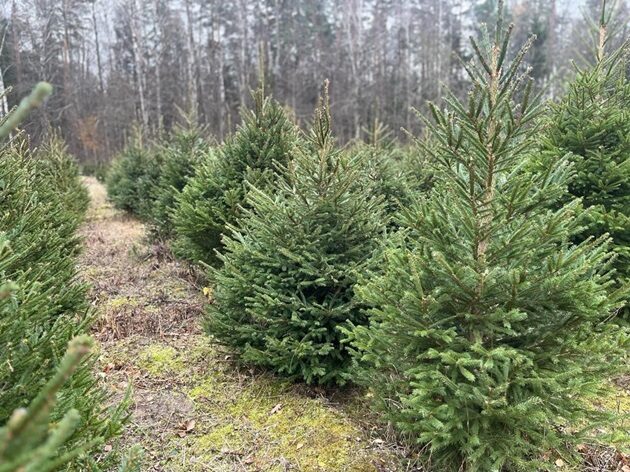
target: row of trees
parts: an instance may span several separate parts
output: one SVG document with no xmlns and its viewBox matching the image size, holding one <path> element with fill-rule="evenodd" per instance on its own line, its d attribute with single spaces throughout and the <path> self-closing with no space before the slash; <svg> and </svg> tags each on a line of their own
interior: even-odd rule
<svg viewBox="0 0 630 472">
<path fill-rule="evenodd" d="M 50 85 L 41 83 L 17 110 L 0 120 L 0 200 L 2 209 L 0 219 L 0 400 L 0 472 L 26 471 L 45 472 L 67 467 L 71 470 L 105 470 L 112 465 L 113 456 L 97 456 L 101 446 L 120 432 L 125 418 L 126 402 L 107 409 L 108 397 L 98 384 L 93 371 L 96 358 L 90 354 L 92 341 L 84 335 L 93 318 L 86 296 L 87 286 L 78 280 L 76 264 L 81 245 L 77 230 L 84 217 L 88 202 L 87 190 L 80 183 L 77 164 L 69 157 L 62 142 L 54 136 L 35 151 L 29 150 L 24 135 L 18 134 L 7 142 L 6 138 L 33 107 L 38 106 L 50 91 Z"/>
<path fill-rule="evenodd" d="M 195 131 L 186 131 L 157 151 L 135 146 L 115 161 L 107 183 L 111 198 L 119 207 L 138 212 L 155 231 L 170 240 L 177 254 L 206 265 L 213 295 L 204 319 L 207 332 L 236 353 L 242 362 L 264 367 L 295 380 L 330 385 L 354 382 L 369 389 L 375 406 L 408 441 L 429 451 L 431 466 L 438 470 L 549 470 L 556 453 L 566 462 L 579 462 L 575 444 L 601 440 L 605 430 L 612 441 L 627 446 L 627 432 L 615 430 L 615 415 L 597 410 L 590 401 L 608 393 L 610 378 L 627 370 L 630 337 L 619 312 L 628 299 L 627 238 L 630 234 L 627 199 L 630 88 L 627 73 L 630 50 L 627 42 L 610 54 L 608 13 L 601 13 L 596 65 L 579 71 L 566 96 L 557 105 L 542 104 L 522 59 L 533 52 L 533 38 L 525 41 L 510 60 L 513 26 L 506 26 L 500 2 L 494 31 L 482 30 L 470 48 L 476 53 L 466 68 L 471 87 L 464 100 L 457 91 L 447 92 L 441 105 L 429 104 L 431 119 L 424 119 L 428 135 L 418 140 L 418 148 L 396 149 L 381 137 L 370 144 L 341 148 L 334 139 L 327 83 L 308 132 L 300 129 L 262 89 L 253 94 L 253 110 L 244 114 L 241 126 L 219 148 L 208 148 Z"/>
<path fill-rule="evenodd" d="M 241 110 L 251 105 L 249 91 L 263 68 L 269 90 L 301 121 L 307 121 L 317 99 L 319 86 L 326 77 L 331 81 L 331 108 L 335 117 L 335 131 L 342 143 L 358 137 L 376 120 L 388 123 L 397 134 L 401 126 L 415 131 L 419 126 L 410 107 L 423 108 L 426 101 L 440 98 L 443 83 L 459 96 L 470 84 L 458 56 L 468 59 L 473 52 L 465 39 L 485 22 L 493 23 L 496 0 L 248 0 L 229 2 L 210 0 L 12 0 L 0 7 L 0 88 L 13 87 L 15 92 L 0 104 L 0 111 L 10 105 L 35 81 L 45 77 L 57 90 L 44 111 L 32 122 L 29 130 L 36 140 L 48 126 L 59 127 L 72 152 L 86 162 L 106 159 L 121 148 L 135 120 L 149 135 L 172 129 L 184 109 L 221 140 L 236 128 Z M 587 46 L 581 35 L 589 29 L 580 18 L 578 5 L 572 0 L 510 0 L 507 15 L 518 24 L 513 34 L 521 43 L 531 30 L 539 36 L 532 48 L 533 75 L 552 97 L 559 95 L 563 79 L 570 70 L 569 59 L 577 57 Z M 587 0 L 583 6 L 596 9 L 599 0 Z"/>
</svg>

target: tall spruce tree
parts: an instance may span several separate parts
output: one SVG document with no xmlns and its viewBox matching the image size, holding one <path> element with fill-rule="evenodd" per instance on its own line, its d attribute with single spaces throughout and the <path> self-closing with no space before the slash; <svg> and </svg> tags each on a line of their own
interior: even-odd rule
<svg viewBox="0 0 630 472">
<path fill-rule="evenodd" d="M 593 408 L 587 399 L 605 390 L 604 376 L 619 369 L 620 350 L 628 347 L 627 338 L 605 322 L 609 313 L 620 305 L 609 293 L 611 283 L 610 258 L 604 239 L 589 239 L 575 246 L 569 241 L 581 226 L 575 217 L 580 202 L 574 200 L 560 206 L 572 169 L 565 159 L 531 174 L 530 163 L 540 151 L 536 141 L 540 133 L 536 119 L 542 109 L 531 96 L 532 83 L 520 65 L 532 42 L 528 40 L 511 63 L 506 58 L 512 26 L 503 29 L 501 4 L 495 34 L 483 33 L 481 43 L 471 39 L 476 58 L 465 66 L 473 85 L 466 104 L 449 93 L 444 110 L 431 104 L 430 143 L 427 147 L 436 171 L 432 193 L 405 212 L 403 230 L 386 251 L 379 269 L 362 278 L 357 290 L 361 300 L 371 306 L 369 326 L 357 326 L 348 333 L 357 358 L 356 380 L 371 389 L 377 404 L 403 435 L 427 449 L 434 470 L 452 471 L 546 470 L 553 466 L 545 462 L 543 451 L 560 451 L 565 462 L 572 458 L 568 445 L 586 435 L 594 422 L 607 416 Z"/>
<path fill-rule="evenodd" d="M 242 124 L 235 134 L 226 141 L 215 157 L 204 160 L 177 199 L 177 203 L 173 218 L 177 236 L 174 246 L 176 253 L 191 260 L 212 264 L 217 264 L 216 251 L 221 248 L 222 235 L 227 232 L 227 226 L 235 223 L 245 202 L 248 182 L 262 189 L 274 181 L 274 163 L 285 165 L 295 143 L 297 134 L 295 126 L 290 122 L 281 106 L 264 94 L 262 85 L 253 95 L 254 109 L 244 112 Z"/>
<path fill-rule="evenodd" d="M 0 216 L 0 282 L 4 287 L 0 301 L 0 344 L 4 347 L 0 352 L 0 421 L 6 419 L 12 410 L 29 402 L 52 372 L 71 338 L 86 331 L 92 318 L 86 298 L 86 286 L 77 280 L 76 257 L 80 250 L 80 241 L 76 234 L 79 218 L 63 205 L 62 191 L 57 197 L 54 190 L 60 182 L 53 182 L 50 175 L 40 170 L 47 165 L 38 162 L 43 156 L 33 159 L 24 142 L 16 138 L 13 143 L 0 151 L 0 200 L 3 210 Z M 86 398 L 93 385 L 89 386 L 91 377 L 88 366 L 84 366 L 76 375 L 85 384 L 86 390 L 80 393 L 67 395 L 68 401 L 81 403 L 87 412 L 94 409 L 94 401 Z"/>
<path fill-rule="evenodd" d="M 582 199 L 584 207 L 589 210 L 582 215 L 586 230 L 576 236 L 576 241 L 582 241 L 592 236 L 598 237 L 607 233 L 612 237 L 614 250 L 617 255 L 615 265 L 620 286 L 630 281 L 630 82 L 628 74 L 630 63 L 630 39 L 626 41 L 620 48 L 608 54 L 605 50 L 609 40 L 608 26 L 613 9 L 607 9 L 603 1 L 598 34 L 598 46 L 595 54 L 596 62 L 594 66 L 578 70 L 576 78 L 571 82 L 567 93 L 560 102 L 552 105 L 546 121 L 545 144 L 552 158 L 570 153 L 570 160 L 574 163 L 576 174 L 568 186 L 571 195 Z M 626 307 L 624 311 L 626 318 L 630 310 Z"/>
<path fill-rule="evenodd" d="M 311 383 L 342 383 L 351 359 L 339 328 L 351 322 L 358 326 L 366 322 L 366 315 L 353 294 L 357 275 L 366 269 L 366 265 L 377 248 L 386 222 L 382 199 L 373 196 L 360 156 L 341 153 L 333 144 L 327 98 L 316 111 L 312 130 L 306 142 L 294 151 L 290 163 L 282 169 L 277 188 L 262 190 L 252 186 L 239 227 L 230 226 L 231 234 L 224 239 L 225 253 L 219 257 L 224 265 L 210 274 L 216 283 L 213 304 L 209 306 L 205 320 L 207 329 L 217 340 L 236 350 L 244 362 L 267 367 L 287 376 Z"/>
</svg>

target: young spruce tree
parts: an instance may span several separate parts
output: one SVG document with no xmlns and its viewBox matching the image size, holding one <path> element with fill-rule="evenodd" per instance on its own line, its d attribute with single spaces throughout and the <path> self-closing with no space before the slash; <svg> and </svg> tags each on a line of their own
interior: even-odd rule
<svg viewBox="0 0 630 472">
<path fill-rule="evenodd" d="M 627 284 L 630 279 L 630 80 L 628 74 L 630 63 L 630 40 L 626 41 L 620 48 L 609 54 L 605 53 L 608 37 L 608 26 L 613 9 L 607 11 L 603 2 L 599 28 L 596 62 L 593 67 L 578 70 L 576 78 L 569 86 L 568 93 L 559 103 L 551 105 L 551 109 L 546 121 L 545 143 L 552 157 L 562 156 L 568 153 L 577 173 L 568 186 L 571 195 L 582 199 L 584 207 L 589 210 L 582 216 L 586 229 L 576 237 L 576 241 L 582 241 L 592 236 L 598 237 L 607 233 L 612 237 L 613 249 L 617 255 L 615 266 L 620 285 Z M 630 310 L 626 307 L 624 311 L 626 318 Z"/>
<path fill-rule="evenodd" d="M 289 120 L 280 105 L 264 94 L 262 85 L 253 95 L 254 109 L 243 114 L 243 122 L 235 134 L 226 141 L 215 157 L 204 160 L 177 199 L 177 203 L 173 218 L 177 236 L 174 247 L 176 253 L 193 261 L 201 261 L 212 265 L 218 262 L 216 251 L 220 249 L 222 236 L 227 232 L 227 226 L 235 223 L 241 212 L 247 191 L 247 182 L 263 189 L 275 180 L 274 163 L 285 165 L 296 141 L 296 128 Z"/>
<path fill-rule="evenodd" d="M 80 413 L 75 409 L 68 410 L 56 425 L 50 424 L 50 415 L 56 402 L 56 396 L 61 388 L 77 369 L 81 361 L 89 352 L 93 344 L 92 340 L 86 336 L 79 336 L 69 343 L 68 349 L 55 374 L 46 384 L 32 401 L 28 408 L 19 408 L 13 412 L 5 425 L 0 427 L 0 472 L 13 472 L 29 470 L 36 472 L 46 472 L 58 469 L 101 443 L 103 438 L 95 438 L 69 450 L 60 452 L 64 445 L 76 431 L 80 422 Z"/>
<path fill-rule="evenodd" d="M 50 185 L 39 187 L 43 200 L 55 200 L 60 201 L 64 208 L 74 216 L 76 224 L 74 230 L 78 229 L 78 225 L 82 222 L 87 212 L 90 200 L 87 188 L 83 184 L 80 179 L 79 168 L 74 158 L 68 153 L 66 144 L 61 137 L 53 134 L 36 149 L 34 157 L 34 163 L 38 175 L 46 180 Z"/>
<path fill-rule="evenodd" d="M 153 203 L 150 212 L 150 225 L 153 236 L 163 239 L 168 239 L 174 237 L 173 215 L 178 197 L 194 173 L 195 168 L 204 160 L 209 158 L 207 154 L 211 152 L 207 143 L 203 138 L 201 130 L 191 124 L 184 128 L 177 129 L 158 150 L 161 155 L 159 173 L 157 180 L 151 192 Z"/>
<path fill-rule="evenodd" d="M 532 83 L 520 65 L 532 41 L 527 41 L 511 63 L 505 60 L 512 26 L 503 29 L 500 4 L 495 34 L 483 33 L 481 45 L 472 39 L 476 60 L 465 65 L 473 85 L 466 104 L 449 93 L 444 111 L 431 104 L 433 121 L 427 120 L 432 142 L 426 151 L 432 153 L 436 171 L 433 190 L 404 214 L 405 230 L 387 250 L 379 269 L 362 278 L 357 290 L 362 301 L 371 306 L 369 326 L 356 326 L 349 334 L 357 359 L 356 380 L 372 389 L 377 405 L 405 437 L 426 448 L 434 470 L 451 471 L 547 470 L 543 452 L 563 450 L 600 416 L 586 400 L 602 390 L 604 376 L 619 367 L 614 358 L 618 333 L 606 324 L 606 316 L 619 305 L 608 296 L 611 283 L 610 257 L 604 241 L 589 239 L 576 246 L 569 239 L 580 228 L 575 216 L 579 201 L 559 205 L 571 173 L 570 166 L 565 160 L 534 174 L 528 171 L 529 161 L 538 153 L 536 120 L 541 108 L 531 96 Z M 570 438 L 562 432 L 569 430 L 576 431 Z"/>
<path fill-rule="evenodd" d="M 75 441 L 70 445 L 71 438 L 78 433 L 81 420 L 80 414 L 75 408 L 65 412 L 62 417 L 53 419 L 51 414 L 55 409 L 58 396 L 63 387 L 81 365 L 81 361 L 89 354 L 93 344 L 92 339 L 84 335 L 75 338 L 70 341 L 68 348 L 55 373 L 26 408 L 18 408 L 13 412 L 5 425 L 0 427 L 0 472 L 49 472 L 60 470 L 91 450 L 103 444 L 105 438 L 92 436 L 80 442 Z M 118 472 L 140 471 L 141 450 L 134 446 L 118 466 Z"/>
<path fill-rule="evenodd" d="M 207 331 L 219 341 L 236 350 L 245 362 L 270 368 L 284 375 L 311 383 L 342 383 L 351 359 L 348 350 L 342 343 L 341 326 L 365 324 L 366 316 L 353 291 L 357 275 L 363 271 L 379 244 L 385 223 L 382 199 L 370 195 L 360 156 L 340 153 L 334 146 L 327 98 L 316 111 L 312 130 L 306 143 L 295 149 L 291 162 L 282 170 L 277 188 L 265 191 L 252 186 L 239 228 L 231 226 L 232 234 L 224 239 L 225 253 L 220 256 L 223 266 L 211 274 L 216 283 L 213 304 L 209 307 L 206 318 Z"/>
<path fill-rule="evenodd" d="M 143 219 L 150 219 L 155 200 L 154 190 L 159 181 L 162 156 L 152 149 L 146 149 L 143 144 L 141 135 L 138 133 L 133 139 L 113 162 L 107 174 L 106 181 L 108 196 L 116 208 L 123 210 Z"/>
<path fill-rule="evenodd" d="M 412 186 L 410 177 L 399 161 L 399 150 L 386 126 L 376 120 L 367 132 L 367 138 L 365 142 L 352 143 L 344 152 L 356 155 L 356 159 L 362 164 L 366 178 L 362 180 L 367 184 L 367 191 L 376 196 L 383 196 L 386 217 L 390 226 L 394 226 L 401 206 L 408 204 L 412 193 L 417 190 L 414 178 Z"/>
</svg>

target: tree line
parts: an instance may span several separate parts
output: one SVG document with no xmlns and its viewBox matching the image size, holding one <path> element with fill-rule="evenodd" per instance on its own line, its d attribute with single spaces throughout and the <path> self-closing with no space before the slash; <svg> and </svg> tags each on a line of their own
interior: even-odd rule
<svg viewBox="0 0 630 472">
<path fill-rule="evenodd" d="M 239 0 L 231 3 L 214 0 L 10 0 L 0 8 L 0 88 L 13 90 L 0 104 L 2 115 L 39 80 L 48 80 L 57 90 L 41 114 L 33 117 L 27 131 L 37 143 L 49 128 L 59 128 L 71 151 L 87 164 L 106 160 L 121 149 L 130 136 L 131 123 L 136 123 L 150 137 L 170 131 L 183 117 L 195 120 L 220 141 L 237 127 L 241 110 L 252 105 L 250 93 L 264 72 L 267 90 L 288 108 L 297 123 L 309 121 L 323 79 L 330 79 L 331 108 L 335 118 L 335 133 L 342 142 L 364 137 L 374 123 L 383 122 L 402 139 L 406 135 L 399 129 L 420 130 L 412 108 L 424 109 L 426 101 L 440 99 L 445 86 L 460 96 L 469 84 L 461 59 L 466 61 L 474 54 L 466 39 L 484 24 L 494 21 L 497 0 Z M 530 31 L 538 35 L 529 60 L 534 78 L 551 98 L 561 93 L 566 77 L 572 73 L 571 61 L 589 49 L 588 29 L 574 0 L 513 0 L 508 2 L 506 16 L 517 25 L 513 34 L 516 43 L 522 42 Z M 599 1 L 585 0 L 583 7 L 596 11 Z M 625 6 L 620 4 L 618 19 L 624 19 Z"/>
</svg>

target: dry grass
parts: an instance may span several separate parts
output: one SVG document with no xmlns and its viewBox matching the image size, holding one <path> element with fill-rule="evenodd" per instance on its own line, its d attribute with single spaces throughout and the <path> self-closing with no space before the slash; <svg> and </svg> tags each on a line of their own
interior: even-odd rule
<svg viewBox="0 0 630 472">
<path fill-rule="evenodd" d="M 100 318 L 95 328 L 98 339 L 102 341 L 115 341 L 133 335 L 140 335 L 152 338 L 175 337 L 199 331 L 198 321 L 203 302 L 195 287 L 183 277 L 187 272 L 187 267 L 179 262 L 154 258 L 151 249 L 144 241 L 145 228 L 142 223 L 113 209 L 107 201 L 104 186 L 92 178 L 84 178 L 93 201 L 83 231 L 86 247 L 82 260 L 82 275 L 92 285 L 91 296 L 93 303 L 99 310 Z"/>
</svg>

